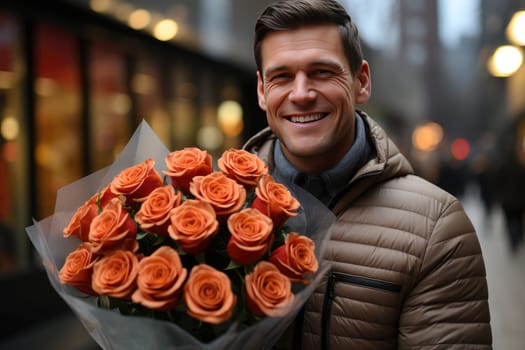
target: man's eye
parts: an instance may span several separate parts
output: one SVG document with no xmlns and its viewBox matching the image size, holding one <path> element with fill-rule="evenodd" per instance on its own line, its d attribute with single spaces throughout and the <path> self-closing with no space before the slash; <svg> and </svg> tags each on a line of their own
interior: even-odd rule
<svg viewBox="0 0 525 350">
<path fill-rule="evenodd" d="M 292 75 L 288 73 L 281 73 L 271 76 L 269 80 L 272 81 L 278 81 L 287 80 L 292 78 Z"/>
<path fill-rule="evenodd" d="M 316 69 L 318 70 L 314 70 L 312 73 L 313 76 L 328 76 L 333 74 L 332 71 L 324 69 Z"/>
</svg>

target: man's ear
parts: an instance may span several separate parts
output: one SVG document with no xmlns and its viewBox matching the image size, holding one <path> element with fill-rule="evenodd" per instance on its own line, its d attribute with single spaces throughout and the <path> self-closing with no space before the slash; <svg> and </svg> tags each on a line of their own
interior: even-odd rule
<svg viewBox="0 0 525 350">
<path fill-rule="evenodd" d="M 265 112 L 267 107 L 266 104 L 264 92 L 264 84 L 263 79 L 260 72 L 258 70 L 257 72 L 257 89 L 258 103 L 260 108 Z"/>
<path fill-rule="evenodd" d="M 355 81 L 355 96 L 356 104 L 362 104 L 366 103 L 369 99 L 371 95 L 371 80 L 370 69 L 369 65 L 367 61 L 363 60 L 360 69 L 356 72 Z"/>
</svg>

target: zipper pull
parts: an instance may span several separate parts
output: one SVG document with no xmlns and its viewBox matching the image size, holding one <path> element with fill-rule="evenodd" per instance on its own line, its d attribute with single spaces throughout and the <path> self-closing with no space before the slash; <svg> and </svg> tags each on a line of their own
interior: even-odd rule
<svg viewBox="0 0 525 350">
<path fill-rule="evenodd" d="M 328 285 L 327 287 L 329 295 L 329 300 L 331 301 L 334 299 L 335 295 L 335 286 L 336 278 L 334 273 L 330 273 L 329 276 L 328 281 Z"/>
</svg>

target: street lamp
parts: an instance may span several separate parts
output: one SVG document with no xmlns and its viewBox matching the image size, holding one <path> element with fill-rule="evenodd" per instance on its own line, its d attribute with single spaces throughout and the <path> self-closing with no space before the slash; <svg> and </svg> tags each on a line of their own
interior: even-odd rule
<svg viewBox="0 0 525 350">
<path fill-rule="evenodd" d="M 521 46 L 525 46 L 525 10 L 522 10 L 515 12 L 510 21 L 506 29 L 506 34 L 509 41 L 514 44 Z"/>
<path fill-rule="evenodd" d="M 509 45 L 503 45 L 498 47 L 493 54 L 489 59 L 487 63 L 487 67 L 490 73 L 491 74 L 496 77 L 508 77 L 514 74 L 521 66 L 524 60 L 523 56 L 523 52 L 521 48 L 515 46 Z"/>
</svg>

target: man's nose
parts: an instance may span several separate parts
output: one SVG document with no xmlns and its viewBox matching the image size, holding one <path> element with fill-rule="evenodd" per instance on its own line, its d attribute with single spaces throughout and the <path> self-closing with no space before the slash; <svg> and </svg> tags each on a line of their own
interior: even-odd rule
<svg viewBox="0 0 525 350">
<path fill-rule="evenodd" d="M 307 75 L 303 73 L 296 74 L 293 83 L 292 90 L 289 95 L 290 101 L 297 103 L 301 103 L 310 102 L 315 99 L 316 93 L 314 89 L 312 89 L 311 83 Z"/>
</svg>

